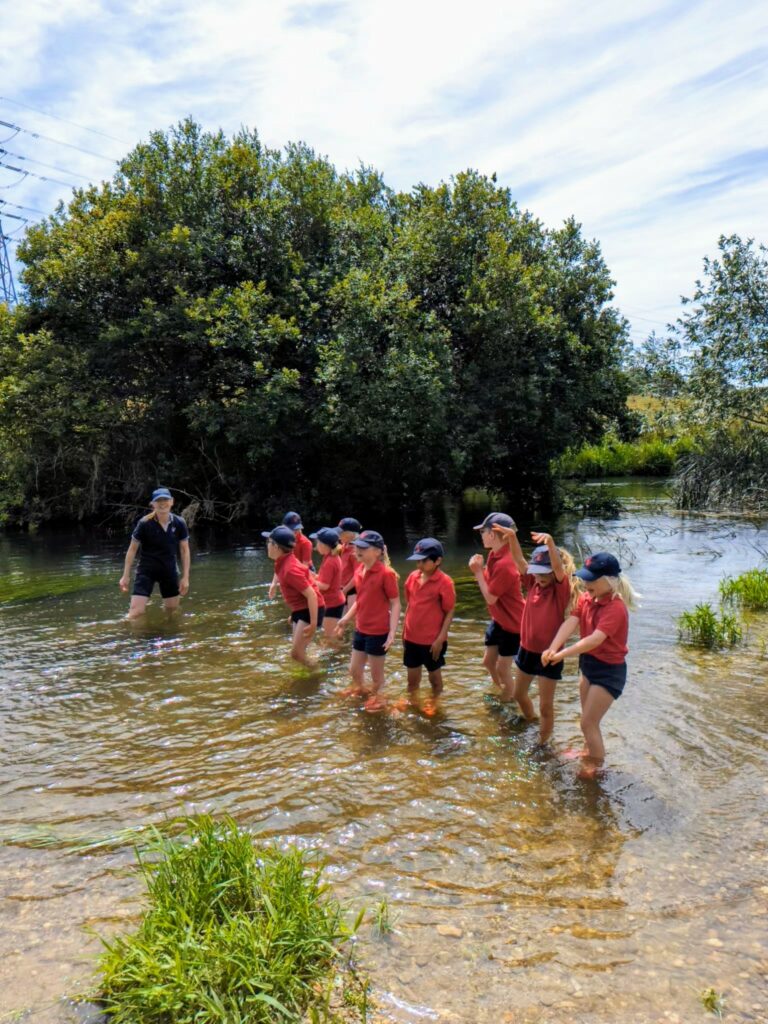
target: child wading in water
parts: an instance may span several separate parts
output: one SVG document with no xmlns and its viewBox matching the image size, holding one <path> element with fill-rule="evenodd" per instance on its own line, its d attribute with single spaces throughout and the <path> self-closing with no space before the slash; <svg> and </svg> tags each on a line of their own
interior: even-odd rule
<svg viewBox="0 0 768 1024">
<path fill-rule="evenodd" d="M 580 596 L 574 611 L 563 623 L 549 647 L 541 654 L 542 665 L 557 664 L 564 658 L 579 656 L 580 678 L 581 726 L 586 742 L 584 775 L 592 777 L 604 763 L 605 750 L 599 725 L 603 716 L 624 690 L 627 672 L 626 662 L 628 627 L 628 610 L 635 610 L 638 598 L 628 578 L 622 574 L 618 560 L 609 553 L 602 552 L 588 557 L 583 568 L 574 574 L 584 582 L 586 592 Z M 563 649 L 565 641 L 578 628 L 581 640 Z"/>
<path fill-rule="evenodd" d="M 315 581 L 317 588 L 323 596 L 325 603 L 325 613 L 323 621 L 323 628 L 326 638 L 335 639 L 336 627 L 345 610 L 345 598 L 341 588 L 342 566 L 340 555 L 341 549 L 338 529 L 326 527 L 310 535 L 310 539 L 315 540 L 316 548 L 322 559 Z"/>
<path fill-rule="evenodd" d="M 340 520 L 337 528 L 339 532 L 339 538 L 342 546 L 340 554 L 342 565 L 341 587 L 344 594 L 348 610 L 355 595 L 354 584 L 354 574 L 358 563 L 353 542 L 359 535 L 362 530 L 360 522 L 353 517 L 345 517 Z"/>
<path fill-rule="evenodd" d="M 419 562 L 417 569 L 409 575 L 405 583 L 405 592 L 407 604 L 403 632 L 404 655 L 403 662 L 407 669 L 409 701 L 414 701 L 420 685 L 423 666 L 427 669 L 433 699 L 437 700 L 443 689 L 441 668 L 445 665 L 448 632 L 455 608 L 455 588 L 452 580 L 440 567 L 444 554 L 442 544 L 434 538 L 424 538 L 416 543 L 413 553 L 407 560 Z M 425 712 L 434 711 L 435 704 L 425 704 Z"/>
<path fill-rule="evenodd" d="M 394 641 L 400 614 L 400 599 L 397 573 L 391 568 L 382 536 L 377 531 L 365 530 L 352 543 L 356 549 L 359 562 L 353 578 L 356 593 L 354 602 L 338 622 L 336 635 L 341 637 L 349 621 L 356 620 L 350 666 L 352 685 L 343 695 L 368 696 L 364 707 L 368 711 L 378 711 L 386 706 L 381 694 L 384 683 L 384 657 Z M 371 677 L 371 690 L 367 689 L 365 683 L 365 665 L 369 666 Z"/>
<path fill-rule="evenodd" d="M 298 561 L 293 552 L 295 537 L 293 530 L 283 525 L 261 535 L 267 539 L 267 551 L 269 558 L 275 562 L 275 577 L 278 582 L 284 599 L 291 611 L 292 638 L 291 658 L 309 667 L 314 667 L 315 663 L 307 656 L 307 648 L 318 626 L 322 625 L 324 609 L 324 599 L 317 589 L 312 574 L 307 566 Z"/>
<path fill-rule="evenodd" d="M 515 658 L 515 672 L 514 695 L 525 718 L 531 721 L 535 720 L 534 706 L 528 692 L 533 678 L 538 678 L 539 702 L 539 743 L 543 745 L 551 736 L 554 724 L 554 698 L 557 681 L 562 678 L 562 663 L 542 665 L 541 653 L 549 647 L 552 637 L 563 623 L 566 614 L 575 604 L 576 581 L 572 578 L 576 567 L 570 554 L 563 549 L 558 549 L 550 535 L 542 532 L 532 532 L 531 536 L 538 545 L 532 553 L 522 584 L 527 593 L 521 622 L 520 645 Z M 500 530 L 505 535 L 512 531 Z"/>
<path fill-rule="evenodd" d="M 482 554 L 474 554 L 469 561 L 469 568 L 475 576 L 491 617 L 485 636 L 485 652 L 483 664 L 500 690 L 501 700 L 508 701 L 514 700 L 513 660 L 519 648 L 521 623 L 524 604 L 521 588 L 521 573 L 526 571 L 527 565 L 517 540 L 515 523 L 511 517 L 503 513 L 490 513 L 480 525 L 473 528 L 479 531 L 483 545 L 489 552 L 487 563 L 484 567 Z"/>
</svg>

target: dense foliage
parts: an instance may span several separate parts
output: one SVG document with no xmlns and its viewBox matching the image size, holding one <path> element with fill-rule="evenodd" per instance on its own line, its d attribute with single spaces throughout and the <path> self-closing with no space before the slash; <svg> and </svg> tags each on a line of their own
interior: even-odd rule
<svg viewBox="0 0 768 1024">
<path fill-rule="evenodd" d="M 626 380 L 619 366 L 626 341 L 625 323 L 610 303 L 612 283 L 597 244 L 584 239 L 574 221 L 548 231 L 492 179 L 468 170 L 446 183 L 397 195 L 369 167 L 343 174 L 302 144 L 274 152 L 245 130 L 230 141 L 187 121 L 168 133 L 157 133 L 126 157 L 112 181 L 77 192 L 68 206 L 29 231 L 19 250 L 26 301 L 12 313 L 0 309 L 0 514 L 7 522 L 86 517 L 143 503 L 150 486 L 169 483 L 188 495 L 202 515 L 233 517 L 293 504 L 313 513 L 417 504 L 426 492 L 454 493 L 471 484 L 505 490 L 527 504 L 545 503 L 550 493 L 549 462 L 568 446 L 595 440 L 625 412 Z"/>
<path fill-rule="evenodd" d="M 692 297 L 684 299 L 686 310 L 664 339 L 652 335 L 633 358 L 630 373 L 633 385 L 662 401 L 664 412 L 656 416 L 656 423 L 670 435 L 696 438 L 689 452 L 679 459 L 676 489 L 678 504 L 685 508 L 764 510 L 768 507 L 768 248 L 735 235 L 720 238 L 718 258 L 704 260 L 703 278 L 697 281 Z"/>
</svg>

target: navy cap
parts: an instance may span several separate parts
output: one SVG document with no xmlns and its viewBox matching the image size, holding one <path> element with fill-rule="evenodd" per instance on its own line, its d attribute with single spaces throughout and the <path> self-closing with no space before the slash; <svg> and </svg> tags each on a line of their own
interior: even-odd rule
<svg viewBox="0 0 768 1024">
<path fill-rule="evenodd" d="M 338 524 L 338 529 L 348 532 L 360 533 L 362 530 L 362 525 L 358 520 L 352 517 L 343 517 Z"/>
<path fill-rule="evenodd" d="M 495 525 L 510 529 L 514 529 L 516 525 L 512 517 L 504 513 L 496 512 L 488 514 L 485 518 L 482 523 L 474 527 L 475 530 L 481 530 L 493 527 Z"/>
<path fill-rule="evenodd" d="M 283 525 L 289 527 L 294 530 L 303 529 L 303 526 L 300 514 L 293 511 L 288 511 L 283 518 Z"/>
<path fill-rule="evenodd" d="M 169 489 L 164 487 L 159 487 L 153 491 L 151 497 L 151 501 L 155 501 L 165 499 L 172 499 L 172 495 Z"/>
<path fill-rule="evenodd" d="M 551 556 L 547 545 L 540 545 L 535 548 L 528 563 L 528 572 L 532 574 L 547 574 L 553 571 L 551 563 Z"/>
<path fill-rule="evenodd" d="M 601 552 L 590 556 L 586 559 L 584 567 L 576 571 L 574 575 L 588 582 L 592 582 L 598 579 L 606 576 L 610 576 L 614 577 L 620 575 L 621 569 L 619 562 L 611 553 Z"/>
<path fill-rule="evenodd" d="M 280 546 L 293 548 L 295 544 L 295 535 L 292 529 L 284 525 L 276 526 L 272 531 L 266 532 L 262 532 L 262 537 L 269 539 Z"/>
<path fill-rule="evenodd" d="M 444 550 L 442 544 L 434 538 L 428 537 L 420 540 L 415 544 L 412 555 L 408 556 L 406 560 L 410 560 L 414 561 L 428 559 L 434 560 L 444 556 Z"/>
<path fill-rule="evenodd" d="M 317 540 L 331 548 L 335 548 L 339 542 L 339 533 L 338 529 L 330 527 L 325 527 L 310 535 L 311 540 Z"/>
<path fill-rule="evenodd" d="M 365 549 L 365 548 L 376 547 L 383 551 L 385 546 L 383 537 L 378 532 L 371 530 L 367 530 L 362 532 L 358 538 L 354 539 L 351 543 L 355 546 Z"/>
</svg>

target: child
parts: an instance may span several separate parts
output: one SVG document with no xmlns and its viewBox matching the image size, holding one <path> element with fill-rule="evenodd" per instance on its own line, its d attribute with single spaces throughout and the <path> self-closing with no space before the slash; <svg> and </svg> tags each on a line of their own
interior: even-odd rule
<svg viewBox="0 0 768 1024">
<path fill-rule="evenodd" d="M 539 744 L 544 745 L 552 734 L 554 723 L 554 696 L 557 681 L 562 678 L 562 663 L 542 665 L 541 654 L 549 645 L 551 637 L 556 633 L 573 604 L 574 584 L 571 577 L 576 567 L 569 553 L 557 547 L 549 533 L 533 532 L 531 537 L 539 545 L 533 551 L 522 581 L 527 593 L 522 617 L 520 646 L 515 658 L 516 669 L 514 695 L 526 719 L 533 721 L 536 713 L 528 691 L 533 678 L 538 678 L 539 702 Z"/>
<path fill-rule="evenodd" d="M 438 698 L 443 689 L 441 669 L 445 664 L 448 632 L 455 608 L 455 589 L 452 579 L 439 568 L 444 556 L 443 544 L 433 538 L 424 538 L 416 543 L 413 553 L 407 560 L 419 562 L 417 568 L 408 577 L 405 583 L 407 607 L 403 628 L 404 662 L 407 670 L 409 700 L 413 701 L 419 688 L 422 675 L 422 667 L 426 667 L 434 701 Z M 435 709 L 433 703 L 424 706 L 427 713 Z"/>
<path fill-rule="evenodd" d="M 638 596 L 627 577 L 622 575 L 618 560 L 609 553 L 602 552 L 588 557 L 583 568 L 574 574 L 584 582 L 586 593 L 581 595 L 574 611 L 563 623 L 549 647 L 541 656 L 542 665 L 556 664 L 566 657 L 579 656 L 580 678 L 581 726 L 586 742 L 584 776 L 593 777 L 605 761 L 605 750 L 600 729 L 601 720 L 614 701 L 619 698 L 625 686 L 628 625 L 628 610 L 635 609 Z M 578 627 L 581 639 L 567 648 L 561 646 Z"/>
<path fill-rule="evenodd" d="M 293 531 L 295 540 L 293 553 L 299 562 L 305 565 L 314 573 L 314 566 L 312 560 L 312 543 L 303 533 L 303 527 L 300 515 L 296 512 L 286 512 L 283 518 L 283 525 Z M 277 574 L 274 574 L 268 593 L 270 600 L 275 598 L 279 582 Z"/>
<path fill-rule="evenodd" d="M 130 620 L 143 615 L 155 584 L 159 585 L 164 609 L 170 612 L 178 608 L 181 596 L 187 595 L 189 587 L 190 557 L 189 532 L 184 519 L 171 512 L 174 500 L 168 488 L 160 487 L 152 492 L 150 504 L 153 511 L 139 520 L 133 532 L 125 558 L 123 573 L 119 582 L 120 589 L 127 594 L 133 562 L 140 548 L 140 554 L 128 616 Z M 181 559 L 182 569 L 180 578 L 177 563 L 177 550 Z"/>
<path fill-rule="evenodd" d="M 313 668 L 315 664 L 307 655 L 307 647 L 318 626 L 322 625 L 324 609 L 324 599 L 317 589 L 308 567 L 300 562 L 294 555 L 295 535 L 292 529 L 283 525 L 261 535 L 267 539 L 267 551 L 269 558 L 275 562 L 275 577 L 279 583 L 284 600 L 291 610 L 291 619 L 293 639 L 290 653 L 294 660 Z"/>
<path fill-rule="evenodd" d="M 480 534 L 483 545 L 490 552 L 484 569 L 482 555 L 476 554 L 469 559 L 469 567 L 475 577 L 492 619 L 485 634 L 485 653 L 482 663 L 500 690 L 502 700 L 510 701 L 514 698 L 513 660 L 518 651 L 524 603 L 521 590 L 521 573 L 526 571 L 527 565 L 516 537 L 516 529 L 513 519 L 504 513 L 490 513 L 479 526 L 474 527 Z"/>
<path fill-rule="evenodd" d="M 348 611 L 354 596 L 354 573 L 358 563 L 353 542 L 359 535 L 362 530 L 360 522 L 352 517 L 343 517 L 338 524 L 339 535 L 342 546 L 340 554 L 342 565 L 341 587 L 347 602 Z"/>
<path fill-rule="evenodd" d="M 380 692 L 384 684 L 384 657 L 394 641 L 400 614 L 400 603 L 397 573 L 391 568 L 382 536 L 377 531 L 365 530 L 352 543 L 356 550 L 359 563 L 353 577 L 356 594 L 352 605 L 338 623 L 336 635 L 341 637 L 349 621 L 355 619 L 355 624 L 350 669 L 353 684 L 344 695 L 367 696 L 365 711 L 378 711 L 386 706 Z M 372 690 L 365 688 L 365 663 L 370 667 Z"/>
<path fill-rule="evenodd" d="M 345 610 L 345 598 L 341 588 L 342 564 L 340 556 L 341 548 L 338 529 L 328 527 L 321 529 L 310 535 L 310 539 L 314 540 L 316 548 L 322 559 L 315 583 L 325 602 L 325 613 L 323 623 L 324 633 L 327 639 L 334 638 L 337 625 Z"/>
</svg>

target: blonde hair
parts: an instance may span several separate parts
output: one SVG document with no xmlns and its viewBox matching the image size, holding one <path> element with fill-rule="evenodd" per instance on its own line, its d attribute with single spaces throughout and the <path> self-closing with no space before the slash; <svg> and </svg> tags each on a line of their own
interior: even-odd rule
<svg viewBox="0 0 768 1024">
<path fill-rule="evenodd" d="M 624 602 L 629 610 L 637 610 L 640 606 L 639 599 L 643 596 L 635 591 L 629 578 L 624 574 L 617 576 L 608 576 L 604 577 L 609 584 L 614 596 L 619 596 Z"/>
<path fill-rule="evenodd" d="M 569 580 L 570 592 L 569 600 L 564 612 L 564 618 L 567 618 L 573 611 L 583 588 L 580 578 L 574 576 L 576 569 L 576 564 L 574 558 L 568 550 L 560 546 L 558 549 L 565 574 Z"/>
<path fill-rule="evenodd" d="M 381 559 L 384 565 L 394 573 L 395 577 L 399 580 L 399 575 L 393 567 L 389 556 L 387 548 L 385 544 L 381 555 Z"/>
</svg>

